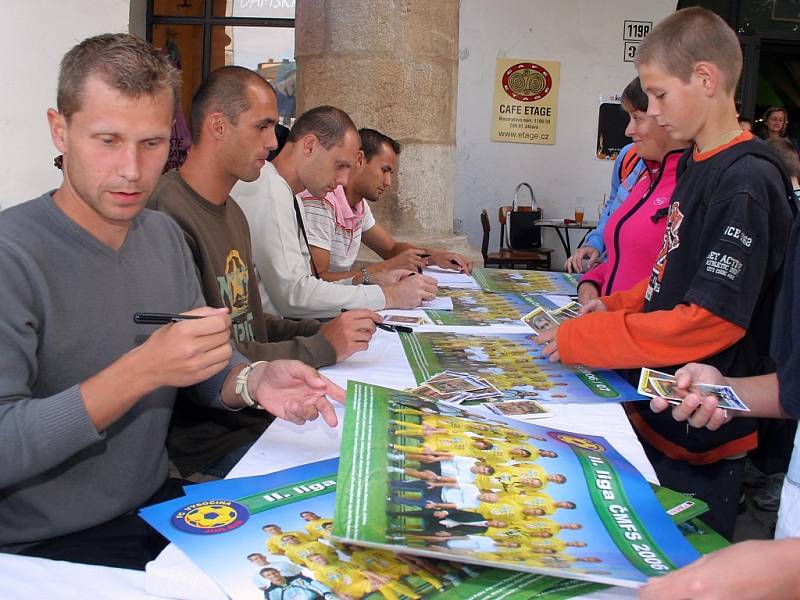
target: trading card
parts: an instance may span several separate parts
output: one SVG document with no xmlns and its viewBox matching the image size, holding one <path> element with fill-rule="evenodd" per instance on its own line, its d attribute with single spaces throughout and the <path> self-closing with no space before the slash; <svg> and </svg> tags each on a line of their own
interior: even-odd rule
<svg viewBox="0 0 800 600">
<path fill-rule="evenodd" d="M 678 389 L 674 376 L 649 369 L 643 369 L 639 384 L 639 393 L 652 397 L 657 396 L 665 398 L 674 404 L 680 403 L 688 393 L 697 393 L 703 398 L 713 394 L 717 397 L 719 408 L 744 411 L 750 410 L 741 400 L 730 386 L 722 386 L 711 384 L 695 383 L 686 391 Z"/>
<path fill-rule="evenodd" d="M 482 378 L 477 378 L 478 380 L 484 387 L 469 393 L 471 401 L 484 398 L 489 398 L 502 397 L 503 395 L 502 391 L 501 391 L 488 381 Z"/>
<path fill-rule="evenodd" d="M 459 374 L 450 374 L 443 372 L 435 375 L 424 382 L 424 384 L 437 390 L 439 393 L 446 394 L 457 392 L 469 392 L 486 388 L 474 377 L 469 375 Z"/>
<path fill-rule="evenodd" d="M 421 325 L 426 323 L 425 319 L 421 317 L 403 315 L 399 315 L 389 314 L 384 317 L 383 323 L 388 324 L 417 325 Z"/>
<path fill-rule="evenodd" d="M 462 392 L 460 393 L 456 393 L 444 395 L 441 397 L 441 401 L 447 402 L 453 404 L 460 404 L 467 400 L 471 400 L 472 399 L 470 394 L 466 392 Z"/>
<path fill-rule="evenodd" d="M 675 378 L 665 379 L 654 377 L 649 379 L 651 387 L 656 393 L 660 397 L 667 399 L 680 401 L 690 392 L 679 389 Z"/>
<path fill-rule="evenodd" d="M 438 401 L 443 399 L 442 394 L 437 390 L 429 386 L 423 384 L 415 388 L 409 389 L 407 391 L 412 394 L 426 398 L 431 400 Z"/>
<path fill-rule="evenodd" d="M 553 329 L 559 325 L 559 321 L 555 319 L 543 308 L 538 307 L 521 318 L 522 322 L 529 326 L 537 335 Z"/>
<path fill-rule="evenodd" d="M 554 313 L 559 313 L 566 314 L 574 316 L 579 316 L 582 306 L 579 302 L 575 301 L 570 301 L 569 303 L 557 309 L 550 311 L 552 315 Z"/>
<path fill-rule="evenodd" d="M 661 396 L 659 390 L 653 388 L 652 379 L 656 378 L 665 381 L 674 381 L 674 376 L 669 374 L 646 368 L 643 368 L 641 371 L 638 389 L 638 393 L 651 397 Z"/>
<path fill-rule="evenodd" d="M 691 391 L 699 394 L 701 398 L 713 395 L 717 397 L 718 405 L 720 408 L 733 410 L 748 411 L 750 410 L 734 391 L 731 386 L 725 386 L 701 383 L 695 383 L 690 388 Z"/>
<path fill-rule="evenodd" d="M 531 418 L 550 416 L 550 411 L 538 402 L 531 400 L 526 400 L 522 401 L 513 401 L 483 404 L 483 406 L 499 415 L 517 417 L 515 416 Z"/>
<path fill-rule="evenodd" d="M 552 318 L 560 324 L 569 319 L 575 318 L 578 314 L 574 314 L 570 311 L 567 311 L 559 309 L 558 310 L 550 311 L 549 314 Z"/>
</svg>

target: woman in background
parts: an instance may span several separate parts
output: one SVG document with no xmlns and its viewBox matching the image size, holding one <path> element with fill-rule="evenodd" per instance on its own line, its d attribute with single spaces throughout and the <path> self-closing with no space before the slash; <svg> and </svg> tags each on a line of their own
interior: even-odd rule
<svg viewBox="0 0 800 600">
<path fill-rule="evenodd" d="M 783 138 L 789 141 L 796 153 L 800 152 L 800 147 L 797 141 L 792 137 L 787 135 L 788 118 L 788 114 L 785 108 L 776 106 L 772 106 L 765 111 L 763 118 L 764 128 L 763 139 L 768 140 L 776 138 Z"/>
<path fill-rule="evenodd" d="M 578 288 L 578 298 L 581 303 L 617 291 L 631 288 L 650 273 L 662 243 L 671 196 L 676 184 L 676 170 L 681 154 L 688 143 L 672 139 L 663 127 L 659 126 L 654 118 L 647 114 L 648 100 L 637 77 L 625 89 L 622 96 L 622 105 L 631 118 L 625 133 L 634 140 L 634 151 L 644 165 L 642 172 L 626 197 L 608 218 L 603 237 L 608 259 L 584 273 Z"/>
</svg>

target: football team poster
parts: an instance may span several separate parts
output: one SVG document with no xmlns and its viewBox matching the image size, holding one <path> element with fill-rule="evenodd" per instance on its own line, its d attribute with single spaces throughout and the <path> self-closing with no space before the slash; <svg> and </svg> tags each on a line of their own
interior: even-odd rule
<svg viewBox="0 0 800 600">
<path fill-rule="evenodd" d="M 450 297 L 453 303 L 453 310 L 448 311 L 425 309 L 424 312 L 434 325 L 474 326 L 513 325 L 522 325 L 521 318 L 535 308 L 540 307 L 550 310 L 557 309 L 560 305 L 543 295 L 526 293 L 494 293 L 479 289 L 448 289 L 445 294 Z"/>
<path fill-rule="evenodd" d="M 576 593 L 585 593 L 597 587 L 583 585 L 576 588 L 570 582 L 531 573 L 513 573 L 452 562 L 443 562 L 390 552 L 332 543 L 329 539 L 335 502 L 338 459 L 331 459 L 264 476 L 215 481 L 186 487 L 187 496 L 143 509 L 139 514 L 180 548 L 234 600 L 334 600 L 338 599 L 399 600 L 481 600 L 490 596 L 522 600 L 533 600 L 546 590 L 566 586 Z"/>
<path fill-rule="evenodd" d="M 541 348 L 535 341 L 535 333 L 512 333 L 494 334 L 439 332 L 421 332 L 413 334 L 398 334 L 417 383 L 422 383 L 438 373 L 447 370 L 463 372 L 484 378 L 505 394 L 499 400 L 535 400 L 541 402 L 571 402 L 575 403 L 614 402 L 643 399 L 634 388 L 613 371 L 598 371 L 579 366 L 567 366 L 549 361 L 541 355 Z"/>
<path fill-rule="evenodd" d="M 462 409 L 454 405 L 435 403 L 400 391 L 350 381 L 342 441 L 333 540 L 437 558 L 631 587 L 692 562 L 699 555 L 682 536 L 639 473 L 601 437 L 578 435 Z"/>
<path fill-rule="evenodd" d="M 497 293 L 514 293 L 572 295 L 576 294 L 578 280 L 576 276 L 568 273 L 528 270 L 522 270 L 475 268 L 472 273 L 477 284 L 486 291 Z"/>
</svg>

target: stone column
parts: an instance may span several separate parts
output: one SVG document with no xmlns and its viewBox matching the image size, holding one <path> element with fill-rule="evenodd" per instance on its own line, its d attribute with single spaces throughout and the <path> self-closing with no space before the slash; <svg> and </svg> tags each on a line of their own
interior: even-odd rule
<svg viewBox="0 0 800 600">
<path fill-rule="evenodd" d="M 464 252 L 479 260 L 480 254 L 467 246 L 466 236 L 453 234 L 455 137 L 458 61 L 459 0 L 452 0 L 297 0 L 295 54 L 297 62 L 297 113 L 322 104 L 337 106 L 350 114 L 357 126 L 375 128 L 398 140 L 403 146 L 394 186 L 372 208 L 377 220 L 399 240 Z"/>
</svg>

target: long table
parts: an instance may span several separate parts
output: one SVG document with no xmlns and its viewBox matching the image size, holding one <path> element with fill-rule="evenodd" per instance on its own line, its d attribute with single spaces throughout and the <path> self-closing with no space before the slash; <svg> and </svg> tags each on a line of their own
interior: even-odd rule
<svg viewBox="0 0 800 600">
<path fill-rule="evenodd" d="M 79 598 L 83 600 L 104 599 L 133 600 L 161 598 L 181 598 L 189 600 L 225 600 L 225 594 L 177 548 L 170 544 L 143 572 L 0 554 L 0 596 L 5 600 L 45 597 L 51 600 Z M 319 421 L 301 427 L 277 420 L 261 437 L 230 473 L 231 478 L 269 473 L 310 462 L 338 456 L 340 428 L 329 428 Z M 657 482 L 656 476 L 620 405 L 616 404 L 551 405 L 553 416 L 546 420 L 547 426 L 576 432 L 603 436 L 650 481 Z M 343 388 L 349 379 L 397 388 L 413 387 L 415 382 L 398 337 L 393 333 L 378 330 L 368 350 L 357 354 L 340 364 L 321 371 Z M 635 591 L 622 588 L 610 588 L 585 597 L 600 600 L 635 597 Z M 339 407 L 336 412 L 341 416 L 344 407 Z"/>
</svg>

